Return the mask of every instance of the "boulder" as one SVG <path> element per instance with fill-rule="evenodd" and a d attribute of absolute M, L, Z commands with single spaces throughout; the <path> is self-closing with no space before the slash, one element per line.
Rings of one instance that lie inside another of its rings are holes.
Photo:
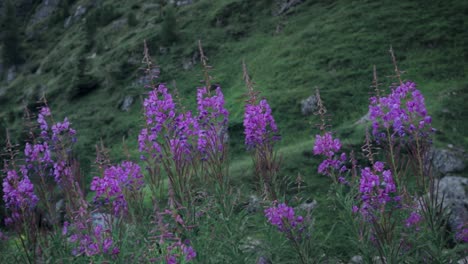
<path fill-rule="evenodd" d="M 258 196 L 254 195 L 251 195 L 249 198 L 248 202 L 245 208 L 247 212 L 252 214 L 258 212 L 259 210 L 260 212 L 262 208 L 261 204 L 261 200 Z"/>
<path fill-rule="evenodd" d="M 76 22 L 80 20 L 86 13 L 87 12 L 87 8 L 81 5 L 78 5 L 73 15 L 68 17 L 65 21 L 64 24 L 64 28 L 67 28 L 72 25 L 71 24 Z"/>
<path fill-rule="evenodd" d="M 432 149 L 430 155 L 432 162 L 433 172 L 437 174 L 446 175 L 450 173 L 454 173 L 459 172 L 464 170 L 466 166 L 465 161 L 467 159 L 466 154 L 462 152 L 464 151 L 452 149 Z"/>
<path fill-rule="evenodd" d="M 125 96 L 125 98 L 121 101 L 120 106 L 119 108 L 123 111 L 129 112 L 127 111 L 129 111 L 132 104 L 133 104 L 134 100 L 133 96 Z"/>
<path fill-rule="evenodd" d="M 348 263 L 349 264 L 363 264 L 364 262 L 363 257 L 359 255 L 355 255 L 357 256 L 353 256 Z"/>
<path fill-rule="evenodd" d="M 37 7 L 35 12 L 31 18 L 30 23 L 34 25 L 35 24 L 39 23 L 46 19 L 51 15 L 52 15 L 58 6 L 60 2 L 60 0 L 43 0 L 41 4 Z"/>
<path fill-rule="evenodd" d="M 7 72 L 6 79 L 6 80 L 8 83 L 12 81 L 16 78 L 16 68 L 17 67 L 13 66 L 9 68 Z"/>
<path fill-rule="evenodd" d="M 438 181 L 438 200 L 443 200 L 442 206 L 449 212 L 448 226 L 451 231 L 456 231 L 462 226 L 468 223 L 468 178 L 456 176 L 447 176 Z"/>
<path fill-rule="evenodd" d="M 317 99 L 315 95 L 312 95 L 307 98 L 301 101 L 301 113 L 304 115 L 310 115 L 314 113 L 317 109 Z"/>

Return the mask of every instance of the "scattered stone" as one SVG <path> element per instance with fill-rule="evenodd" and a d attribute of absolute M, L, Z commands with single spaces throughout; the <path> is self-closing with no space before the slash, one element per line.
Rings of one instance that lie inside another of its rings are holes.
<path fill-rule="evenodd" d="M 251 195 L 249 198 L 246 208 L 246 210 L 247 212 L 252 214 L 258 212 L 259 210 L 260 212 L 262 208 L 261 204 L 261 200 L 255 195 Z"/>
<path fill-rule="evenodd" d="M 279 2 L 279 7 L 277 13 L 276 11 L 276 15 L 281 15 L 285 13 L 291 9 L 291 8 L 296 6 L 304 2 L 304 0 L 284 0 Z"/>
<path fill-rule="evenodd" d="M 87 11 L 87 8 L 81 5 L 78 5 L 73 15 L 68 17 L 65 21 L 64 24 L 64 28 L 67 28 L 72 25 L 71 24 L 76 22 L 80 20 L 84 15 Z"/>
<path fill-rule="evenodd" d="M 260 256 L 257 261 L 256 264 L 272 264 L 272 263 L 268 258 L 264 256 Z"/>
<path fill-rule="evenodd" d="M 468 264 L 468 256 L 464 258 L 457 261 L 457 264 Z"/>
<path fill-rule="evenodd" d="M 83 6 L 79 5 L 76 9 L 76 10 L 73 16 L 75 17 L 73 18 L 80 18 L 87 12 L 87 8 Z"/>
<path fill-rule="evenodd" d="M 166 47 L 160 46 L 159 49 L 160 54 L 163 55 L 167 54 L 168 52 L 168 48 Z"/>
<path fill-rule="evenodd" d="M 110 228 L 110 226 L 112 219 L 112 215 L 104 213 L 100 213 L 96 212 L 98 213 L 92 213 L 91 215 L 93 228 L 99 225 L 104 229 L 106 229 Z"/>
<path fill-rule="evenodd" d="M 313 113 L 317 110 L 317 99 L 315 95 L 312 95 L 308 97 L 308 98 L 301 101 L 301 111 L 303 115 L 309 115 Z"/>
<path fill-rule="evenodd" d="M 318 204 L 316 200 L 311 201 L 313 202 L 305 202 L 296 207 L 298 208 L 297 209 L 305 211 L 309 213 L 314 210 L 317 206 L 317 204 Z"/>
<path fill-rule="evenodd" d="M 16 68 L 17 67 L 13 66 L 9 68 L 7 72 L 6 80 L 8 83 L 12 81 L 16 78 Z"/>
<path fill-rule="evenodd" d="M 138 78 L 135 84 L 135 86 L 144 86 L 151 85 L 151 81 L 155 78 L 159 76 L 160 72 L 160 69 L 158 68 L 153 68 L 150 74 L 147 74 Z"/>
<path fill-rule="evenodd" d="M 131 96 L 125 96 L 125 97 L 122 101 L 119 108 L 123 111 L 127 112 L 131 109 L 130 108 L 134 101 L 134 98 Z"/>
<path fill-rule="evenodd" d="M 353 256 L 349 262 L 349 264 L 362 264 L 364 263 L 363 258 L 362 256 L 358 255 L 354 256 Z"/>
<path fill-rule="evenodd" d="M 183 59 L 182 64 L 182 66 L 184 70 L 188 70 L 192 69 L 194 65 L 196 65 L 199 59 L 199 54 L 198 52 L 194 52 L 191 58 L 187 58 Z"/>
<path fill-rule="evenodd" d="M 465 160 L 467 159 L 466 155 L 463 151 L 459 150 L 451 149 L 433 149 L 431 152 L 431 157 L 432 161 L 433 169 L 436 174 L 447 175 L 445 174 L 459 172 L 464 170 L 466 165 Z"/>
<path fill-rule="evenodd" d="M 170 0 L 170 2 L 169 3 L 174 5 L 175 4 L 177 6 L 182 6 L 189 5 L 193 3 L 193 0 L 177 0 L 179 1 L 174 0 Z"/>
<path fill-rule="evenodd" d="M 36 8 L 36 12 L 33 15 L 30 21 L 31 24 L 33 25 L 37 24 L 42 21 L 49 17 L 56 9 L 60 1 L 61 0 L 45 0 Z"/>
<path fill-rule="evenodd" d="M 461 177 L 457 176 L 447 176 L 438 181 L 438 195 L 437 200 L 440 201 L 443 199 L 443 203 L 442 205 L 449 213 L 448 226 L 451 231 L 457 230 L 459 226 L 468 223 L 468 178 Z"/>
<path fill-rule="evenodd" d="M 355 122 L 356 126 L 358 124 L 365 124 L 371 121 L 370 118 L 370 112 L 368 112 L 363 116 L 359 119 L 359 120 Z"/>
<path fill-rule="evenodd" d="M 113 31 L 119 31 L 123 28 L 128 24 L 128 22 L 127 18 L 123 18 L 116 20 L 111 23 L 111 27 Z"/>
<path fill-rule="evenodd" d="M 245 238 L 245 241 L 241 242 L 240 246 L 239 244 L 239 249 L 244 252 L 248 253 L 252 253 L 257 252 L 260 248 L 262 244 L 262 241 L 258 240 L 249 236 Z"/>

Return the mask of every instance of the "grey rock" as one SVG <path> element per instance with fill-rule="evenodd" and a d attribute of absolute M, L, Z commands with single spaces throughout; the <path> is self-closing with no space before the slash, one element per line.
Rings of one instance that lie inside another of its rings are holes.
<path fill-rule="evenodd" d="M 125 96 L 125 97 L 122 101 L 120 105 L 120 109 L 123 111 L 127 111 L 126 112 L 130 110 L 130 108 L 134 101 L 134 98 L 131 96 Z"/>
<path fill-rule="evenodd" d="M 239 246 L 239 249 L 244 252 L 249 253 L 253 253 L 259 251 L 262 245 L 263 244 L 261 240 L 256 239 L 249 236 L 247 236 L 244 241 L 243 240 Z"/>
<path fill-rule="evenodd" d="M 64 28 L 68 28 L 69 27 L 74 23 L 78 22 L 86 13 L 87 12 L 87 8 L 85 6 L 79 5 L 76 8 L 74 13 L 65 20 L 64 24 Z"/>
<path fill-rule="evenodd" d="M 61 0 L 43 0 L 41 4 L 36 8 L 36 12 L 33 15 L 29 23 L 34 25 L 48 18 L 56 9 L 60 1 Z"/>
<path fill-rule="evenodd" d="M 272 263 L 268 258 L 264 256 L 260 256 L 257 260 L 256 264 L 272 264 Z"/>
<path fill-rule="evenodd" d="M 261 200 L 255 195 L 251 195 L 249 198 L 246 208 L 246 211 L 249 213 L 255 213 L 261 210 L 262 209 L 261 204 Z"/>
<path fill-rule="evenodd" d="M 192 69 L 194 65 L 191 59 L 184 59 L 182 63 L 182 67 L 184 70 L 188 70 Z"/>
<path fill-rule="evenodd" d="M 106 229 L 110 228 L 110 226 L 112 223 L 113 218 L 112 215 L 104 213 L 94 212 L 96 213 L 92 213 L 91 217 L 92 219 L 92 223 L 93 227 L 95 227 L 99 225 L 103 228 Z"/>
<path fill-rule="evenodd" d="M 363 257 L 359 255 L 355 255 L 357 256 L 353 256 L 349 262 L 349 264 L 363 264 L 364 262 Z"/>
<path fill-rule="evenodd" d="M 315 95 L 312 95 L 307 98 L 301 101 L 301 111 L 303 115 L 309 115 L 313 113 L 317 110 L 317 99 Z"/>
<path fill-rule="evenodd" d="M 147 86 L 151 85 L 152 81 L 159 76 L 160 72 L 160 69 L 158 68 L 153 68 L 150 73 L 148 73 L 138 78 L 134 84 L 134 86 L 143 86 L 147 87 Z"/>
<path fill-rule="evenodd" d="M 12 81 L 16 78 L 16 67 L 13 66 L 9 68 L 7 72 L 6 80 L 8 83 Z"/>
<path fill-rule="evenodd" d="M 116 20 L 111 23 L 111 27 L 113 31 L 119 31 L 126 26 L 128 22 L 127 18 L 122 18 L 117 20 Z"/>
<path fill-rule="evenodd" d="M 279 7 L 275 15 L 281 15 L 289 11 L 291 8 L 296 6 L 304 2 L 306 0 L 281 0 L 283 1 L 279 1 L 278 5 Z"/>
<path fill-rule="evenodd" d="M 465 169 L 466 165 L 465 162 L 466 158 L 466 154 L 459 150 L 450 149 L 433 149 L 431 152 L 431 158 L 434 172 L 440 174 L 445 175 L 449 173 L 459 172 Z"/>
<path fill-rule="evenodd" d="M 177 0 L 179 1 L 174 0 L 170 0 L 169 3 L 171 4 L 175 4 L 177 6 L 182 6 L 189 5 L 193 3 L 193 0 Z"/>
<path fill-rule="evenodd" d="M 159 49 L 160 54 L 163 55 L 167 54 L 168 52 L 168 48 L 166 47 L 160 46 Z"/>
<path fill-rule="evenodd" d="M 358 124 L 365 124 L 369 122 L 370 122 L 370 112 L 368 112 L 363 116 L 359 119 L 359 120 L 355 122 L 356 126 Z"/>
<path fill-rule="evenodd" d="M 297 209 L 302 210 L 303 210 L 309 213 L 314 210 L 317 206 L 317 204 L 318 204 L 316 200 L 311 201 L 313 202 L 305 202 L 297 206 Z"/>
<path fill-rule="evenodd" d="M 439 204 L 443 200 L 442 206 L 449 212 L 448 226 L 451 231 L 455 231 L 461 226 L 468 223 L 468 178 L 461 177 L 457 176 L 447 176 L 438 181 L 438 193 L 437 200 Z"/>
<path fill-rule="evenodd" d="M 70 25 L 72 20 L 72 16 L 70 16 L 66 18 L 64 22 L 64 28 L 68 28 Z"/>
<path fill-rule="evenodd" d="M 73 16 L 75 18 L 80 18 L 87 12 L 87 8 L 83 6 L 79 5 L 79 7 L 78 5 Z"/>

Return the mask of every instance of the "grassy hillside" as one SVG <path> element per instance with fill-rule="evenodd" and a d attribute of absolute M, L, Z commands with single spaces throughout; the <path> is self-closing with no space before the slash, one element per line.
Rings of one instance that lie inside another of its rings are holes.
<path fill-rule="evenodd" d="M 0 121 L 1 131 L 8 127 L 19 144 L 24 104 L 34 107 L 34 103 L 44 92 L 57 117 L 68 116 L 78 131 L 78 151 L 84 165 L 91 164 L 94 158 L 94 144 L 100 140 L 112 148 L 113 159 L 122 159 L 122 138 L 136 158 L 136 137 L 142 125 L 140 98 L 146 90 L 135 81 L 143 74 L 140 70 L 144 39 L 148 42 L 153 58 L 161 68 L 161 81 L 178 90 L 183 103 L 194 106 L 196 86 L 201 86 L 202 72 L 198 57 L 197 41 L 201 40 L 213 71 L 214 82 L 220 84 L 226 97 L 227 107 L 231 114 L 229 130 L 232 139 L 233 171 L 237 174 L 250 167 L 249 159 L 244 157 L 242 120 L 245 88 L 242 78 L 241 60 L 245 60 L 261 95 L 269 100 L 282 135 L 280 151 L 284 159 L 283 166 L 288 174 L 295 176 L 299 173 L 312 177 L 314 162 L 307 154 L 311 150 L 316 121 L 313 116 L 306 117 L 301 114 L 300 101 L 313 94 L 316 87 L 320 88 L 334 128 L 346 144 L 361 144 L 363 127 L 353 124 L 366 113 L 372 75 L 372 66 L 376 65 L 383 87 L 390 85 L 393 68 L 388 51 L 391 45 L 394 49 L 401 69 L 405 71 L 404 78 L 415 81 L 424 94 L 436 128 L 438 145 L 452 144 L 466 148 L 468 143 L 465 102 L 468 98 L 468 79 L 467 73 L 468 43 L 467 20 L 468 5 L 467 1 L 305 1 L 280 15 L 273 15 L 279 10 L 277 1 L 224 0 L 220 1 L 198 0 L 192 4 L 176 8 L 176 40 L 170 45 L 164 43 L 163 27 L 165 10 L 150 1 L 103 1 L 93 6 L 90 1 L 71 1 L 67 11 L 73 15 L 79 6 L 88 8 L 86 14 L 64 29 L 65 17 L 58 16 L 59 10 L 41 23 L 32 25 L 25 20 L 26 29 L 37 33 L 29 39 L 24 35 L 25 64 L 21 66 L 16 78 L 10 83 L 3 81 L 1 85 L 6 91 L 1 97 Z M 119 106 L 125 96 L 133 96 L 135 101 L 128 112 L 120 111 Z M 97 20 L 95 32 L 90 32 L 89 23 Z M 196 64 L 192 67 L 183 67 L 184 62 L 193 60 Z M 4 141 L 3 131 L 0 141 Z"/>

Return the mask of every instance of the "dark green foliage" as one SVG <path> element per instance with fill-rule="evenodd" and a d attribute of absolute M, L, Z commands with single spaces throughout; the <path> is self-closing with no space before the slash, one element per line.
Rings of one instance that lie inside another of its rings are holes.
<path fill-rule="evenodd" d="M 178 37 L 177 34 L 177 23 L 176 12 L 175 8 L 171 5 L 168 5 L 164 10 L 164 19 L 162 25 L 161 36 L 162 44 L 165 45 L 170 45 L 176 41 Z"/>
<path fill-rule="evenodd" d="M 3 62 L 7 67 L 17 65 L 22 62 L 22 57 L 20 35 L 20 24 L 17 20 L 16 15 L 16 8 L 11 0 L 6 0 L 5 4 L 2 16 L 3 16 L 2 22 L 3 30 L 2 42 L 3 46 L 2 55 Z"/>
<path fill-rule="evenodd" d="M 134 12 L 132 12 L 127 15 L 128 24 L 130 27 L 134 27 L 138 25 L 138 21 Z"/>

